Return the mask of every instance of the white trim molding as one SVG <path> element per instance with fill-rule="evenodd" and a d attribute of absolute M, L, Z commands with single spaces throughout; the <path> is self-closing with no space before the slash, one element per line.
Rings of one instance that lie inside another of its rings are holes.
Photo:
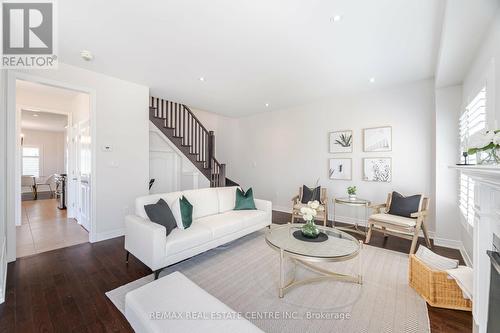
<path fill-rule="evenodd" d="M 91 243 L 98 242 L 114 238 L 124 236 L 125 234 L 125 228 L 118 228 L 120 229 L 116 229 L 108 231 L 97 233 L 94 240 Z"/>
<path fill-rule="evenodd" d="M 7 196 L 6 200 L 7 228 L 7 261 L 11 262 L 16 260 L 16 222 L 21 220 L 21 173 L 20 142 L 19 138 L 20 134 L 20 109 L 18 110 L 16 106 L 16 80 L 22 80 L 46 85 L 59 88 L 82 92 L 88 94 L 90 98 L 90 120 L 91 134 L 92 138 L 96 138 L 97 129 L 96 122 L 96 93 L 95 89 L 70 84 L 15 71 L 7 71 L 7 96 L 6 100 L 7 104 L 7 153 L 6 157 L 7 163 Z M 91 171 L 91 220 L 89 234 L 89 242 L 95 242 L 97 238 L 96 213 L 96 154 L 97 149 L 96 140 L 91 140 Z"/>
<path fill-rule="evenodd" d="M 0 304 L 4 302 L 5 300 L 6 289 L 7 267 L 7 252 L 6 241 L 5 237 L 2 237 L 2 242 L 0 242 L 1 245 L 0 250 Z"/>
<path fill-rule="evenodd" d="M 461 241 L 443 238 L 436 237 L 435 232 L 433 231 L 429 231 L 429 238 L 433 239 L 434 245 L 441 246 L 449 248 L 458 249 L 462 254 L 463 259 L 467 266 L 472 266 L 469 258 L 466 254 L 464 255 L 465 250 Z M 338 222 L 353 225 L 357 224 L 361 226 L 365 226 L 366 222 L 364 218 L 356 218 L 348 216 L 344 216 L 336 215 L 336 222 Z M 282 212 L 287 213 L 291 213 L 291 209 L 281 206 L 273 206 L 273 210 Z M 423 232 L 421 231 L 419 236 L 423 237 Z"/>
<path fill-rule="evenodd" d="M 473 313 L 474 322 L 477 326 L 477 332 L 482 333 L 486 333 L 487 329 L 490 277 L 491 263 L 486 251 L 493 249 L 493 233 L 500 237 L 500 217 L 498 213 L 500 210 L 500 166 L 488 166 L 478 165 L 476 166 L 449 166 L 454 169 L 470 177 L 474 180 L 474 216 L 473 239 Z M 465 260 L 471 261 L 469 257 L 465 254 L 465 249 L 461 249 Z"/>

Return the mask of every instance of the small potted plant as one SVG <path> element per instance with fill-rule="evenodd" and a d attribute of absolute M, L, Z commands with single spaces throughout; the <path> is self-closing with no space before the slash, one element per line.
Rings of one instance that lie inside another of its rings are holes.
<path fill-rule="evenodd" d="M 356 186 L 350 186 L 347 188 L 347 192 L 349 196 L 350 201 L 351 200 L 355 200 L 356 198 L 356 193 L 357 189 Z"/>

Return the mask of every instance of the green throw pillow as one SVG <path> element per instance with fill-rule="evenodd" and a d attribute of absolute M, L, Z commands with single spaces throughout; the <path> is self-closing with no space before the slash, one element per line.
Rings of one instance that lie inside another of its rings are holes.
<path fill-rule="evenodd" d="M 193 207 L 187 199 L 183 196 L 182 197 L 180 200 L 179 198 L 181 217 L 182 219 L 182 223 L 185 229 L 189 228 L 192 223 L 192 219 Z"/>
<path fill-rule="evenodd" d="M 234 210 L 256 210 L 256 209 L 253 196 L 253 192 L 252 188 L 249 188 L 246 192 L 246 193 L 238 188 L 236 190 L 236 201 Z"/>

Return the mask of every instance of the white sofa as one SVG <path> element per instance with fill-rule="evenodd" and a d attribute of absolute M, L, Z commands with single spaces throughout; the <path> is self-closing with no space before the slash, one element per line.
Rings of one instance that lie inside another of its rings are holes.
<path fill-rule="evenodd" d="M 128 215 L 125 219 L 125 249 L 154 271 L 156 279 L 161 269 L 256 231 L 270 225 L 272 220 L 272 205 L 270 201 L 254 199 L 257 210 L 233 210 L 236 197 L 236 187 L 223 187 L 219 188 L 209 188 L 144 196 L 136 199 L 136 210 L 135 215 Z M 193 224 L 185 230 L 175 228 L 167 237 L 165 227 L 150 221 L 144 209 L 144 205 L 155 203 L 162 197 L 169 205 L 184 195 L 193 206 Z"/>

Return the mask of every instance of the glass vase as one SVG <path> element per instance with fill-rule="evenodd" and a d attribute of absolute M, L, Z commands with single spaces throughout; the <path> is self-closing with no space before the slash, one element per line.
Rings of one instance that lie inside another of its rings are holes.
<path fill-rule="evenodd" d="M 478 152 L 476 156 L 477 158 L 477 163 L 481 165 L 495 165 L 500 164 L 500 153 L 498 148 L 494 148 L 486 151 Z"/>
<path fill-rule="evenodd" d="M 317 238 L 319 235 L 320 231 L 316 225 L 315 226 L 314 219 L 312 220 L 306 221 L 306 222 L 303 227 L 302 225 L 301 231 L 304 237 L 311 238 Z"/>

